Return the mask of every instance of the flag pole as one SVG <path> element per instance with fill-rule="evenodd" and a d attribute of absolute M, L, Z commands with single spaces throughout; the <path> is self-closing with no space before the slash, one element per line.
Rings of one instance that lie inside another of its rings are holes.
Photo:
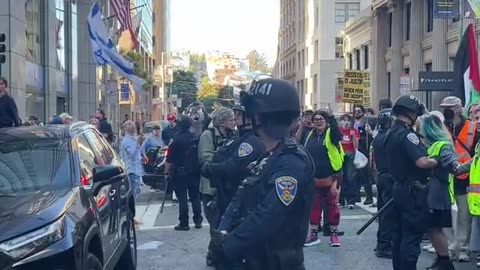
<path fill-rule="evenodd" d="M 146 4 L 142 4 L 144 5 L 137 6 L 130 9 L 128 10 L 130 11 L 137 10 L 135 9 L 144 8 L 142 7 L 146 6 Z M 111 19 L 117 16 L 118 15 L 113 15 L 109 16 L 103 19 L 104 21 L 107 20 Z"/>

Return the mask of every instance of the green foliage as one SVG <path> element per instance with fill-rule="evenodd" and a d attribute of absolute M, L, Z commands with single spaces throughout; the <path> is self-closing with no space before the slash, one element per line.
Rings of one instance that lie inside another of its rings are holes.
<path fill-rule="evenodd" d="M 206 70 L 206 59 L 205 54 L 191 54 L 190 57 L 190 64 L 189 71 L 190 71 L 195 74 L 197 74 L 197 72 Z"/>
<path fill-rule="evenodd" d="M 255 50 L 248 52 L 247 59 L 249 63 L 249 67 L 250 71 L 256 71 L 264 73 L 271 73 L 273 68 L 269 67 L 268 68 L 267 60 L 266 60 L 264 55 L 262 55 Z"/>
<path fill-rule="evenodd" d="M 201 86 L 198 95 L 198 100 L 202 102 L 207 110 L 209 112 L 213 111 L 215 107 L 222 106 L 229 106 L 233 105 L 233 88 L 228 86 L 223 86 L 216 84 L 210 83 L 208 76 L 204 76 L 201 81 Z"/>
<path fill-rule="evenodd" d="M 133 63 L 134 67 L 134 74 L 139 77 L 145 80 L 146 82 L 142 87 L 142 89 L 146 91 L 150 90 L 153 85 L 153 80 L 151 77 L 144 68 L 144 59 L 143 55 L 134 51 L 130 51 L 125 54 L 124 52 L 121 52 L 127 60 Z"/>
<path fill-rule="evenodd" d="M 182 99 L 182 109 L 188 106 L 188 105 L 196 100 L 197 92 L 198 90 L 197 85 L 197 81 L 193 73 L 189 71 L 179 70 L 175 70 L 173 76 L 173 82 L 166 84 L 167 88 L 169 91 L 168 96 L 175 94 Z"/>

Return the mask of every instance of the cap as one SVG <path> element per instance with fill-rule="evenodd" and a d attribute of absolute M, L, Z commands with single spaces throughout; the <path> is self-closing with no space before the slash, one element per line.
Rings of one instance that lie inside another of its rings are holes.
<path fill-rule="evenodd" d="M 161 129 L 159 125 L 154 125 L 153 128 L 155 130 L 160 130 Z"/>
<path fill-rule="evenodd" d="M 173 115 L 169 115 L 167 118 L 168 121 L 175 121 L 176 120 L 176 116 L 172 114 Z"/>
<path fill-rule="evenodd" d="M 63 113 L 58 116 L 62 119 L 73 119 L 73 117 L 67 113 Z"/>
<path fill-rule="evenodd" d="M 440 107 L 452 107 L 457 106 L 462 107 L 462 102 L 459 97 L 453 96 L 449 96 L 443 99 L 441 105 L 440 103 Z"/>

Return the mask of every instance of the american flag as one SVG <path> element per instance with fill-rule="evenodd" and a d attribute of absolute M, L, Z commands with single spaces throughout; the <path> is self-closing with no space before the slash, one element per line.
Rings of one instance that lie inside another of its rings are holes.
<path fill-rule="evenodd" d="M 120 31 L 125 31 L 131 29 L 132 29 L 132 20 L 130 12 L 130 0 L 110 0 L 110 4 L 113 10 L 114 14 L 117 18 L 120 23 L 121 27 Z"/>

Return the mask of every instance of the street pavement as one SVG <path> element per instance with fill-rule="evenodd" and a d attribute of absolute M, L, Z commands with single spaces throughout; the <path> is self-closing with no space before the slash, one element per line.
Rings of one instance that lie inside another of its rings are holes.
<path fill-rule="evenodd" d="M 167 201 L 164 212 L 159 214 L 162 194 L 150 192 L 145 188 L 137 201 L 137 209 L 136 218 L 144 222 L 137 232 L 138 254 L 138 270 L 213 270 L 205 265 L 205 258 L 206 248 L 209 238 L 208 227 L 207 223 L 202 229 L 195 229 L 191 225 L 191 230 L 186 232 L 177 232 L 172 229 L 178 223 L 178 206 L 174 203 Z M 373 253 L 376 242 L 377 222 L 373 223 L 362 235 L 358 236 L 354 233 L 369 219 L 375 208 L 364 207 L 353 210 L 342 209 L 341 216 L 340 230 L 344 231 L 345 235 L 341 237 L 342 247 L 332 249 L 329 245 L 329 237 L 322 237 L 322 244 L 305 249 L 305 261 L 306 269 L 353 270 L 381 270 L 392 269 L 390 260 L 376 258 Z M 416 269 L 424 269 L 431 264 L 435 256 L 423 251 Z M 456 263 L 456 270 L 475 269 L 475 263 Z"/>

